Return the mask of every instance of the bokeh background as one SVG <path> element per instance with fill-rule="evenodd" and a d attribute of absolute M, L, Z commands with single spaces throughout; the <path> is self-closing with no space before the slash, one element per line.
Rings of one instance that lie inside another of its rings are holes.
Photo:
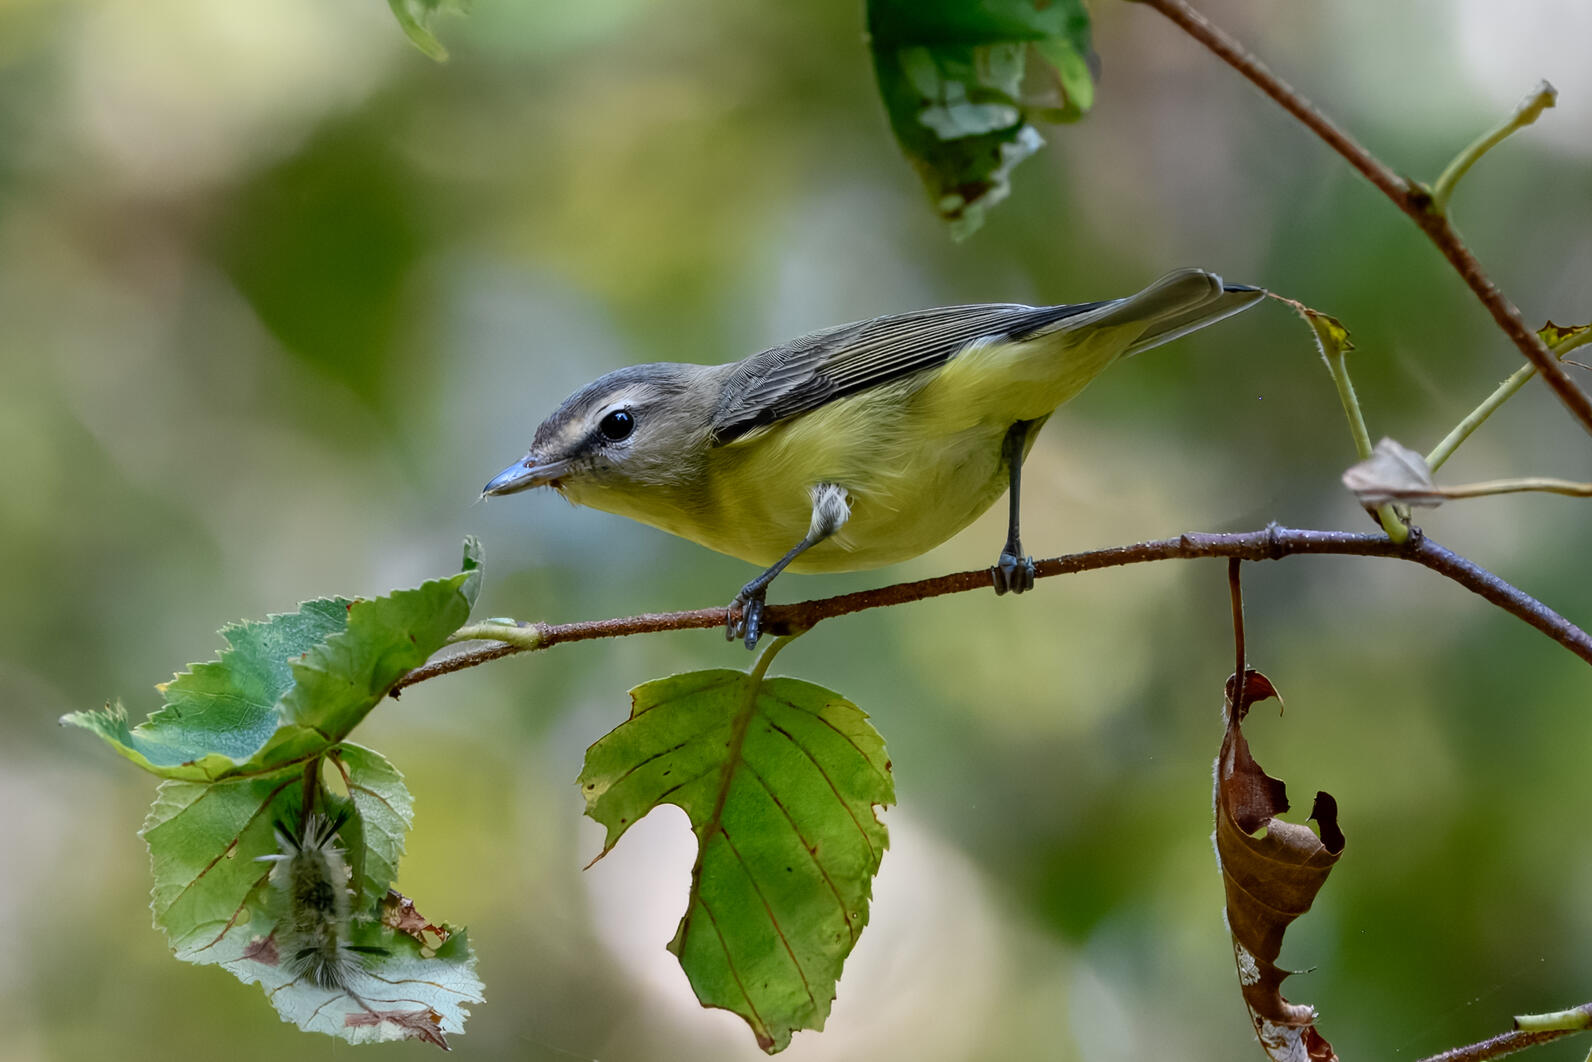
<path fill-rule="evenodd" d="M 158 703 L 151 685 L 217 649 L 216 627 L 329 593 L 374 594 L 455 570 L 462 535 L 480 535 L 489 566 L 479 614 L 557 621 L 724 603 L 752 569 L 657 532 L 539 494 L 478 504 L 480 484 L 523 452 L 535 423 L 570 390 L 614 366 L 652 360 L 726 361 L 816 326 L 929 304 L 978 300 L 1071 301 L 1123 295 L 1175 265 L 1203 265 L 1337 313 L 1355 333 L 1354 371 L 1373 429 L 1424 451 L 1519 360 L 1417 230 L 1326 150 L 1152 11 L 1103 0 L 1094 7 L 1103 74 L 1096 111 L 1018 169 L 1015 192 L 974 239 L 952 244 L 889 138 L 862 38 L 861 4 L 691 0 L 477 1 L 473 16 L 440 24 L 454 59 L 437 66 L 408 45 L 381 0 L 3 0 L 0 4 L 0 687 L 0 899 L 10 942 L 0 952 L 0 1055 L 14 1059 L 423 1057 L 418 1044 L 357 1049 L 283 1026 L 254 986 L 174 961 L 150 923 L 141 819 L 156 784 L 56 717 L 121 697 L 138 716 Z M 1230 652 L 1224 564 L 1164 564 L 1046 582 L 1022 600 L 968 595 L 829 622 L 786 651 L 780 669 L 842 690 L 871 712 L 891 746 L 900 793 L 870 929 L 851 958 L 827 1032 L 798 1034 L 789 1059 L 1232 1059 L 1259 1057 L 1237 991 L 1210 842 L 1210 773 Z M 1501 1030 L 1511 1014 L 1578 1004 L 1592 982 L 1592 852 L 1586 844 L 1592 680 L 1584 664 L 1520 623 L 1422 570 L 1387 561 L 1301 558 L 1247 568 L 1251 656 L 1288 698 L 1250 726 L 1258 757 L 1306 807 L 1316 787 L 1339 797 L 1348 854 L 1283 954 L 1344 1058 L 1412 1058 Z M 682 814 L 658 811 L 589 872 L 600 839 L 573 786 L 584 747 L 624 718 L 629 686 L 681 669 L 745 664 L 745 651 L 708 631 L 564 647 L 429 683 L 378 709 L 359 734 L 407 772 L 418 814 L 399 884 L 430 915 L 470 925 L 489 995 L 454 1048 L 462 1058 L 710 1060 L 758 1056 L 735 1018 L 698 1008 L 665 945 L 682 910 L 693 846 Z M 1592 12 L 1581 0 L 1431 0 L 1274 6 L 1210 0 L 1209 11 L 1402 171 L 1427 177 L 1545 76 L 1561 88 L 1561 105 L 1479 165 L 1456 197 L 1457 223 L 1528 320 L 1586 321 L 1592 304 L 1592 70 L 1584 60 Z M 1028 468 L 1026 542 L 1041 555 L 1197 530 L 1367 526 L 1337 478 L 1353 454 L 1329 380 L 1299 323 L 1271 305 L 1116 369 L 1050 424 Z M 1586 503 L 1521 496 L 1456 505 L 1425 517 L 1427 531 L 1584 622 L 1592 620 Z M 1531 472 L 1588 479 L 1587 440 L 1541 387 L 1529 387 L 1447 466 L 1452 481 Z M 780 579 L 775 598 L 805 597 L 990 563 L 1002 535 L 998 512 L 926 558 L 878 574 Z"/>

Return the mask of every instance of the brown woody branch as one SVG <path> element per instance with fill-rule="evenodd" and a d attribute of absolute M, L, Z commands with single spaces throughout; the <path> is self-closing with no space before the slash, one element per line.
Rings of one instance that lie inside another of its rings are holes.
<path fill-rule="evenodd" d="M 1417 1061 L 1419 1062 L 1486 1062 L 1525 1050 L 1532 1047 L 1584 1032 L 1586 1028 L 1564 1027 L 1548 1029 L 1517 1029 L 1476 1043 L 1454 1048 Z M 1577 1009 L 1583 1013 L 1592 1009 L 1592 1004 L 1586 1004 Z"/>
<path fill-rule="evenodd" d="M 1161 560 L 1211 558 L 1262 561 L 1293 555 L 1343 555 L 1393 558 L 1417 563 L 1453 581 L 1542 632 L 1592 664 L 1592 635 L 1494 574 L 1417 533 L 1401 546 L 1382 535 L 1272 527 L 1246 533 L 1188 533 L 1177 537 L 1078 553 L 1037 561 L 1037 575 L 1042 578 Z M 769 606 L 764 614 L 764 631 L 776 635 L 807 629 L 828 618 L 955 593 L 992 588 L 991 569 L 979 569 L 798 603 Z M 518 630 L 534 635 L 536 650 L 568 642 L 674 630 L 718 628 L 725 626 L 728 610 L 723 607 L 560 624 L 528 624 Z M 425 680 L 526 651 L 530 648 L 491 641 L 482 648 L 464 650 L 433 661 L 408 673 L 394 688 L 394 692 Z"/>
<path fill-rule="evenodd" d="M 1230 36 L 1182 0 L 1140 0 L 1161 13 L 1237 71 L 1307 127 L 1363 175 L 1426 233 L 1507 335 L 1588 433 L 1592 433 L 1592 399 L 1571 380 L 1541 339 L 1524 321 L 1517 307 L 1495 285 L 1453 227 L 1445 213 L 1436 207 L 1427 188 L 1394 172 Z"/>

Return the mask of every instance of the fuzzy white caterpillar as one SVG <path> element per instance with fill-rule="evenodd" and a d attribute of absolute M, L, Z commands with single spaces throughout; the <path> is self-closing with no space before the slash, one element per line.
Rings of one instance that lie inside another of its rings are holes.
<path fill-rule="evenodd" d="M 371 950 L 348 944 L 350 905 L 349 870 L 335 838 L 347 815 L 331 820 L 320 814 L 309 815 L 301 837 L 296 837 L 281 823 L 276 824 L 275 833 L 281 852 L 259 858 L 274 863 L 269 877 L 281 900 L 282 911 L 274 933 L 282 966 L 296 977 L 306 977 L 321 988 L 346 989 L 352 976 L 362 968 L 361 954 Z"/>

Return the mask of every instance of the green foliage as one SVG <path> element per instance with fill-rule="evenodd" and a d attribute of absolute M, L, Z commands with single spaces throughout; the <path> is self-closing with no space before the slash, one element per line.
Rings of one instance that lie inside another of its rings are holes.
<path fill-rule="evenodd" d="M 125 708 L 120 704 L 97 711 L 68 714 L 61 721 L 94 731 L 135 764 L 164 777 L 200 780 L 216 778 L 256 764 L 254 759 L 283 727 L 277 704 L 294 683 L 292 661 L 346 627 L 351 603 L 341 599 L 322 599 L 304 603 L 297 612 L 228 625 L 220 632 L 230 645 L 213 661 L 196 665 L 160 687 L 165 705 L 136 727 L 130 729 Z"/>
<path fill-rule="evenodd" d="M 771 649 L 750 674 L 731 670 L 699 671 L 647 683 L 633 690 L 631 718 L 589 748 L 580 781 L 589 816 L 606 826 L 605 854 L 631 825 L 660 804 L 669 803 L 686 810 L 699 843 L 687 910 L 671 945 L 702 1004 L 730 1010 L 746 1020 L 766 1052 L 782 1050 L 796 1029 L 822 1029 L 844 961 L 868 920 L 871 884 L 889 839 L 873 808 L 894 802 L 894 788 L 882 740 L 859 708 L 830 690 L 791 678 L 763 679 Z"/>
<path fill-rule="evenodd" d="M 200 664 L 161 687 L 166 704 L 136 727 L 130 727 L 123 705 L 66 715 L 61 722 L 93 731 L 142 768 L 166 778 L 211 781 L 243 774 L 256 775 L 294 765 L 323 754 L 340 742 L 405 672 L 425 661 L 467 619 L 479 586 L 479 546 L 467 540 L 464 568 L 459 574 L 373 600 L 324 599 L 305 603 L 298 612 L 229 626 L 221 632 L 230 644 L 214 662 Z"/>
<path fill-rule="evenodd" d="M 284 1020 L 354 1042 L 415 1038 L 446 1047 L 445 1033 L 462 1031 L 467 1005 L 483 998 L 466 935 L 445 925 L 433 942 L 395 929 L 381 919 L 412 818 L 412 802 L 398 770 L 377 752 L 343 740 L 404 674 L 440 648 L 469 615 L 480 581 L 478 546 L 467 539 L 463 569 L 459 574 L 371 600 L 307 602 L 298 612 L 226 627 L 227 650 L 163 686 L 166 704 L 138 727 L 129 727 L 123 707 L 69 715 L 62 722 L 88 728 L 137 765 L 164 778 L 143 829 L 153 872 L 152 909 L 179 960 L 223 967 L 245 982 L 259 982 Z M 319 984 L 277 946 L 296 894 L 272 884 L 268 862 L 298 840 L 316 804 L 338 827 L 331 864 L 334 878 L 347 874 L 351 902 L 325 904 L 342 973 L 329 984 Z M 326 789 L 321 776 L 329 762 L 342 793 Z"/>
<path fill-rule="evenodd" d="M 1077 121 L 1093 104 L 1089 15 L 1080 0 L 1038 4 L 1030 0 L 983 0 L 975 5 L 947 0 L 869 0 L 868 17 L 876 78 L 896 139 L 921 176 L 938 211 L 959 238 L 980 227 L 986 210 L 1008 195 L 1010 169 L 1043 146 L 1033 121 Z"/>
<path fill-rule="evenodd" d="M 401 27 L 414 45 L 431 58 L 439 62 L 448 60 L 448 52 L 431 30 L 431 25 L 436 15 L 443 12 L 462 13 L 468 10 L 470 0 L 389 0 L 390 6 Z"/>
<path fill-rule="evenodd" d="M 374 905 L 382 901 L 397 875 L 397 865 L 404 850 L 404 841 L 413 820 L 412 801 L 400 772 L 379 754 L 352 743 L 344 743 L 333 753 L 332 762 L 343 775 L 345 786 L 354 809 L 349 828 L 356 831 L 349 850 L 360 904 Z"/>

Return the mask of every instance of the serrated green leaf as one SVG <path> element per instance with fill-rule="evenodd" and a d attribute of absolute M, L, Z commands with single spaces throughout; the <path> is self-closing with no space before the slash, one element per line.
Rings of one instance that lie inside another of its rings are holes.
<path fill-rule="evenodd" d="M 153 878 L 151 903 L 156 925 L 164 931 L 179 960 L 201 964 L 221 962 L 228 949 L 219 947 L 226 936 L 261 932 L 255 921 L 269 922 L 266 882 L 270 868 L 258 858 L 278 851 L 272 823 L 296 820 L 301 800 L 303 772 L 289 769 L 276 774 L 215 783 L 170 780 L 161 784 L 141 832 L 149 848 Z"/>
<path fill-rule="evenodd" d="M 871 886 L 889 837 L 873 811 L 894 801 L 893 783 L 882 740 L 859 708 L 831 690 L 790 678 L 767 679 L 737 671 L 715 670 L 678 675 L 635 688 L 631 718 L 589 748 L 580 781 L 589 816 L 607 827 L 606 853 L 631 825 L 661 803 L 685 809 L 699 843 L 687 910 L 671 945 L 702 1004 L 731 1010 L 748 1022 L 764 1051 L 781 1051 L 797 1029 L 822 1029 L 844 961 L 868 920 Z"/>
<path fill-rule="evenodd" d="M 381 901 L 396 878 L 398 863 L 404 850 L 405 839 L 413 821 L 412 800 L 399 770 L 377 752 L 352 743 L 345 743 L 332 755 L 333 762 L 342 771 L 356 815 L 349 824 L 355 829 L 350 839 L 349 859 L 358 896 L 357 909 L 372 909 Z"/>
<path fill-rule="evenodd" d="M 230 644 L 215 661 L 198 665 L 161 687 L 166 704 L 140 725 L 132 728 L 122 705 L 64 716 L 61 722 L 91 730 L 140 767 L 167 778 L 203 781 L 245 774 L 267 774 L 321 754 L 344 738 L 405 672 L 425 661 L 467 619 L 481 581 L 481 551 L 474 539 L 466 540 L 463 572 L 373 600 L 326 599 L 308 602 L 295 612 L 229 626 L 221 631 Z"/>
<path fill-rule="evenodd" d="M 470 0 L 389 0 L 389 5 L 400 26 L 413 44 L 420 50 L 435 61 L 442 62 L 448 60 L 448 52 L 431 30 L 431 23 L 437 15 L 444 12 L 463 14 L 468 10 Z"/>
<path fill-rule="evenodd" d="M 272 615 L 262 622 L 246 621 L 226 626 L 220 632 L 229 644 L 214 661 L 194 665 L 160 688 L 166 704 L 137 727 L 130 727 L 125 709 L 119 704 L 99 711 L 71 713 L 61 721 L 96 732 L 123 755 L 145 769 L 163 776 L 196 779 L 215 777 L 251 759 L 275 733 L 281 722 L 276 703 L 293 684 L 290 661 L 346 627 L 348 600 L 322 599 L 305 602 L 296 612 Z"/>
<path fill-rule="evenodd" d="M 450 937 L 432 955 L 419 941 L 375 923 L 374 916 L 387 884 L 374 891 L 377 877 L 390 880 L 403 845 L 403 831 L 391 832 L 400 820 L 407 826 L 408 798 L 395 769 L 372 751 L 351 745 L 332 751 L 349 776 L 353 813 L 340 832 L 348 864 L 365 867 L 363 886 L 354 898 L 347 941 L 380 952 L 361 955 L 344 988 L 324 988 L 280 964 L 273 931 L 285 903 L 269 880 L 269 864 L 260 859 L 279 852 L 272 825 L 299 822 L 305 774 L 302 770 L 209 783 L 164 781 L 142 831 L 149 848 L 153 874 L 152 909 L 180 961 L 221 966 L 246 983 L 259 981 L 282 1018 L 306 1030 L 327 1033 L 355 1043 L 414 1037 L 445 1047 L 445 1034 L 462 1032 L 468 1004 L 483 998 L 464 931 L 443 927 Z M 348 803 L 341 798 L 324 795 L 329 814 Z"/>
<path fill-rule="evenodd" d="M 280 700 L 284 722 L 319 732 L 330 744 L 341 740 L 406 672 L 425 662 L 468 617 L 473 593 L 472 583 L 480 579 L 479 568 L 376 599 L 356 601 L 348 609 L 348 626 L 291 663 L 295 684 Z"/>
<path fill-rule="evenodd" d="M 959 239 L 981 226 L 985 212 L 1008 195 L 1010 169 L 1044 145 L 1032 121 L 1073 121 L 1090 109 L 1094 99 L 1089 18 L 1081 0 L 1059 0 L 1041 5 L 1029 0 L 869 0 L 869 33 L 877 83 L 899 145 L 918 171 L 936 207 Z"/>

